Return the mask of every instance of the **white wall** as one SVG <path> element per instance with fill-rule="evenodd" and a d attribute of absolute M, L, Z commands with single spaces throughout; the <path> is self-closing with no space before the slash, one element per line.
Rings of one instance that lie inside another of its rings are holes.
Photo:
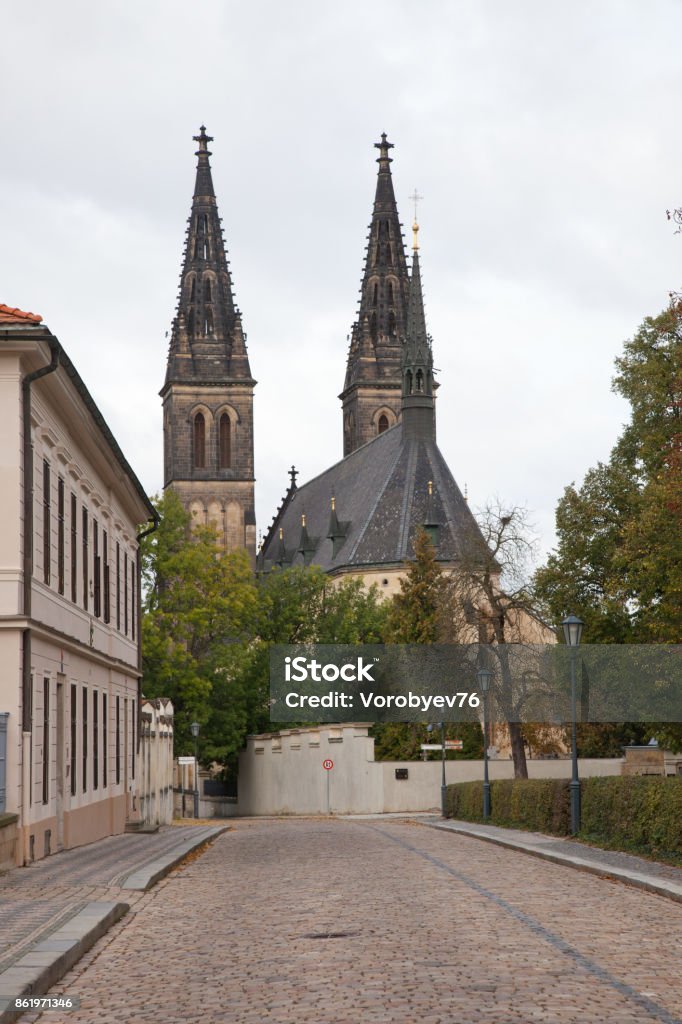
<path fill-rule="evenodd" d="M 440 807 L 441 765 L 440 761 L 420 762 L 374 762 L 374 740 L 368 736 L 368 726 L 348 724 L 301 729 L 248 737 L 246 750 L 240 755 L 238 815 L 284 814 L 371 813 L 432 810 Z M 528 760 L 530 778 L 570 778 L 571 759 Z M 446 761 L 446 783 L 483 780 L 483 761 Z M 584 759 L 579 762 L 580 777 L 621 774 L 622 758 L 610 759 Z M 489 761 L 491 779 L 513 778 L 513 768 L 510 759 Z M 395 773 L 397 768 L 408 769 L 408 780 L 396 780 Z M 327 758 L 335 763 L 329 773 L 322 767 Z"/>

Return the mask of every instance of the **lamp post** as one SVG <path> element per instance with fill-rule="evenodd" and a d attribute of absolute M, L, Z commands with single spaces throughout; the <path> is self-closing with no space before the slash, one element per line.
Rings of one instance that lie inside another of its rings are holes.
<path fill-rule="evenodd" d="M 576 660 L 584 623 L 577 616 L 569 615 L 562 622 L 566 644 L 570 649 L 571 679 L 571 709 L 572 731 L 572 774 L 570 788 L 571 832 L 576 835 L 580 831 L 581 808 L 581 800 L 580 783 L 578 774 L 577 741 L 576 681 Z"/>
<path fill-rule="evenodd" d="M 483 716 L 484 764 L 483 803 L 483 814 L 484 820 L 489 819 L 491 810 L 490 791 L 488 758 L 487 713 L 488 695 L 492 673 L 484 668 L 478 671 L 477 676 L 479 687 L 483 695 Z"/>
<path fill-rule="evenodd" d="M 200 724 L 195 721 L 190 724 L 191 733 L 194 739 L 194 757 L 195 761 L 194 768 L 194 818 L 199 818 L 199 801 L 198 778 L 198 738 L 200 730 Z"/>

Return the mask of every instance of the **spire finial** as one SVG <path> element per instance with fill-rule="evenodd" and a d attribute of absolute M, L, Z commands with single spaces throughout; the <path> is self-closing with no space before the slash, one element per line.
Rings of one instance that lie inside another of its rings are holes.
<path fill-rule="evenodd" d="M 293 463 L 289 471 L 290 481 L 290 489 L 294 489 L 296 486 L 296 480 L 298 473 Z"/>
<path fill-rule="evenodd" d="M 394 145 L 387 140 L 387 135 L 384 131 L 381 135 L 381 141 L 373 145 L 380 150 L 380 157 L 376 159 L 379 162 L 385 161 L 389 163 L 393 161 L 388 154 L 389 149 L 394 148 Z"/>
<path fill-rule="evenodd" d="M 418 250 L 418 234 L 419 230 L 418 217 L 418 204 L 423 198 L 423 196 L 419 194 L 416 188 L 409 198 L 414 205 L 414 219 L 412 227 L 413 233 L 413 251 Z"/>
<path fill-rule="evenodd" d="M 195 155 L 199 156 L 206 155 L 208 158 L 211 154 L 207 147 L 209 142 L 213 141 L 213 137 L 207 135 L 206 132 L 205 125 L 200 125 L 200 135 L 192 137 L 199 145 L 199 149 L 197 150 Z"/>

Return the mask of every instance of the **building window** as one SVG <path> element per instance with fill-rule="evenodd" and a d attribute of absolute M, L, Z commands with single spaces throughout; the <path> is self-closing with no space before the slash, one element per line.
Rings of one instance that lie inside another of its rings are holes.
<path fill-rule="evenodd" d="M 418 369 L 416 373 L 416 391 L 420 394 L 423 390 L 423 373 L 421 369 Z"/>
<path fill-rule="evenodd" d="M 392 305 L 394 301 L 393 284 L 389 282 L 388 287 L 388 302 L 391 306 Z"/>
<path fill-rule="evenodd" d="M 70 504 L 71 517 L 70 532 L 71 547 L 70 552 L 70 567 L 71 579 L 70 583 L 71 589 L 71 599 L 73 603 L 77 603 L 77 501 L 76 496 L 72 494 Z"/>
<path fill-rule="evenodd" d="M 225 412 L 220 416 L 219 427 L 219 466 L 221 469 L 230 468 L 231 464 L 231 421 L 229 416 Z"/>
<path fill-rule="evenodd" d="M 50 730 L 50 678 L 44 678 L 43 687 L 43 740 L 42 763 L 42 800 L 43 804 L 47 804 L 49 800 Z"/>
<path fill-rule="evenodd" d="M 83 506 L 82 513 L 82 572 L 83 594 L 83 606 L 86 611 L 88 608 L 88 589 L 89 585 L 88 572 L 88 514 L 87 509 Z"/>
<path fill-rule="evenodd" d="M 102 693 L 102 756 L 103 767 L 102 776 L 102 784 L 105 789 L 108 784 L 108 779 L 107 775 L 108 769 L 108 698 L 106 693 Z"/>
<path fill-rule="evenodd" d="M 127 637 L 128 633 L 128 557 L 127 553 L 124 553 L 124 569 L 123 582 L 124 604 L 124 632 Z"/>
<path fill-rule="evenodd" d="M 205 311 L 204 332 L 205 336 L 212 335 L 214 330 L 213 313 L 211 308 L 207 308 Z"/>
<path fill-rule="evenodd" d="M 131 728 L 132 738 L 131 761 L 131 776 L 133 780 L 135 778 L 136 758 L 136 743 L 137 733 L 136 710 L 136 702 L 133 698 L 132 703 L 132 709 Z"/>
<path fill-rule="evenodd" d="M 120 718 L 120 697 L 116 696 L 116 721 L 115 744 L 115 758 L 116 784 L 120 784 L 121 774 L 121 767 Z"/>
<path fill-rule="evenodd" d="M 50 584 L 51 568 L 51 491 L 50 466 L 47 460 L 43 460 L 43 564 L 44 582 Z"/>
<path fill-rule="evenodd" d="M 204 300 L 208 302 L 212 301 L 211 281 L 208 278 L 204 280 Z"/>
<path fill-rule="evenodd" d="M 373 289 L 373 305 L 376 306 L 378 302 L 378 285 L 379 284 L 375 283 Z"/>
<path fill-rule="evenodd" d="M 380 434 L 388 430 L 389 425 L 387 415 L 383 414 L 379 417 L 378 424 L 378 433 Z"/>
<path fill-rule="evenodd" d="M 111 618 L 110 599 L 110 573 L 109 558 L 108 535 L 107 531 L 103 529 L 103 576 L 104 598 L 104 622 L 108 624 Z"/>
<path fill-rule="evenodd" d="M 65 495 L 64 482 L 63 478 L 58 477 L 58 550 L 57 554 L 58 582 L 58 593 L 64 596 L 65 586 L 65 567 L 64 563 L 65 549 Z"/>
<path fill-rule="evenodd" d="M 193 277 L 191 280 L 189 301 L 194 303 L 196 292 L 196 279 Z"/>
<path fill-rule="evenodd" d="M 116 629 L 120 632 L 121 624 L 121 610 L 120 597 L 121 587 L 120 564 L 120 545 L 118 541 L 116 543 Z"/>
<path fill-rule="evenodd" d="M 396 332 L 396 320 L 395 315 L 392 310 L 389 314 L 388 323 L 388 332 L 390 336 L 394 336 Z"/>
<path fill-rule="evenodd" d="M 82 784 L 83 792 L 87 792 L 87 771 L 88 749 L 88 696 L 87 689 L 84 685 L 82 692 Z"/>
<path fill-rule="evenodd" d="M 77 756 L 77 688 L 75 684 L 71 684 L 70 714 L 70 742 L 71 746 L 70 755 L 71 795 L 75 797 L 77 790 L 76 774 Z"/>
<path fill-rule="evenodd" d="M 373 341 L 376 342 L 378 337 L 378 328 L 377 317 L 376 312 L 373 312 L 370 321 L 370 333 Z"/>
<path fill-rule="evenodd" d="M 99 550 L 99 524 L 93 516 L 92 526 L 93 530 L 93 549 L 94 571 L 94 597 L 93 601 L 94 607 L 94 615 L 99 618 L 101 615 L 101 562 Z"/>
<path fill-rule="evenodd" d="M 92 718 L 93 722 L 93 789 L 98 789 L 99 783 L 99 695 L 97 690 L 93 690 L 93 697 Z"/>
<path fill-rule="evenodd" d="M 136 635 L 136 613 L 137 607 L 136 596 L 136 561 L 131 558 L 131 637 L 133 641 L 135 641 Z"/>
<path fill-rule="evenodd" d="M 202 413 L 197 413 L 194 419 L 193 426 L 193 445 L 194 467 L 204 469 L 206 464 L 205 457 L 205 440 L 206 434 L 205 419 Z"/>

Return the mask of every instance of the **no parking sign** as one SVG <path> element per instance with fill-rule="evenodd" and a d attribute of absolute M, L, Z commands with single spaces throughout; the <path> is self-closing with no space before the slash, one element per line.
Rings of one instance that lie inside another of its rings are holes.
<path fill-rule="evenodd" d="M 334 762 L 330 759 L 325 759 L 322 765 L 325 770 L 330 771 L 334 766 Z"/>

